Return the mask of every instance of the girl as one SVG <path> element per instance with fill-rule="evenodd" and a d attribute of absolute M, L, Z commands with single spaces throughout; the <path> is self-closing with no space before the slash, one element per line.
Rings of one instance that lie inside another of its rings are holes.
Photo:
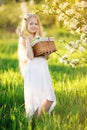
<path fill-rule="evenodd" d="M 38 34 L 38 36 L 42 36 L 41 29 L 41 25 L 38 17 L 34 14 L 27 14 L 24 16 L 22 29 L 20 33 L 19 34 L 20 38 L 19 36 L 18 53 L 20 69 L 24 78 L 24 96 L 25 104 L 26 116 L 32 117 L 31 116 L 35 115 L 34 114 L 38 116 L 44 113 L 50 113 L 53 109 L 56 104 L 56 99 L 52 86 L 52 84 L 48 67 L 45 56 L 34 57 L 34 55 L 32 49 L 32 41 Z M 23 32 L 24 30 L 28 32 L 28 36 L 24 36 Z"/>

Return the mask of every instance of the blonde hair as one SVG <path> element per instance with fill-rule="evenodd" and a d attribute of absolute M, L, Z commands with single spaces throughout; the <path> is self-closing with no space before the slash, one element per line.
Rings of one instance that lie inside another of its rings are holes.
<path fill-rule="evenodd" d="M 20 70 L 22 75 L 24 76 L 25 68 L 26 64 L 28 61 L 28 59 L 26 55 L 26 48 L 24 44 L 24 40 L 25 41 L 22 37 L 19 37 L 18 49 L 18 53 L 19 65 Z M 42 36 L 42 27 L 39 19 L 38 16 L 34 15 L 36 14 L 30 13 L 26 13 L 28 14 L 25 14 L 22 21 L 21 30 L 22 34 L 25 34 L 25 36 L 28 31 L 28 23 L 31 18 L 34 17 L 36 18 L 38 23 L 39 29 L 38 35 L 41 36 Z"/>
<path fill-rule="evenodd" d="M 25 33 L 26 30 L 28 33 L 28 24 L 29 20 L 33 17 L 37 19 L 38 24 L 39 28 L 39 36 L 42 36 L 42 28 L 41 23 L 38 17 L 38 16 L 33 13 L 29 13 L 25 14 L 22 21 L 21 32 L 24 33 Z"/>

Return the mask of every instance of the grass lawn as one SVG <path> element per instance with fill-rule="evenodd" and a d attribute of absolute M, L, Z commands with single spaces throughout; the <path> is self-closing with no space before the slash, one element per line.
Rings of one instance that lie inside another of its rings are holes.
<path fill-rule="evenodd" d="M 59 58 L 55 53 L 51 55 L 49 60 L 47 61 L 49 66 L 51 76 L 54 90 L 56 95 L 57 103 L 55 108 L 51 114 L 49 115 L 45 115 L 43 119 L 42 120 L 35 118 L 35 130 L 87 130 L 87 67 L 78 67 L 77 69 L 73 68 L 72 68 L 68 65 L 64 65 L 59 63 Z M 24 82 L 23 78 L 20 74 L 18 65 L 17 48 L 17 43 L 18 37 L 14 34 L 6 34 L 0 33 L 0 38 L 1 36 L 0 43 L 0 130 L 32 130 L 32 122 L 26 119 L 24 105 L 24 93 L 23 82 Z M 69 40 L 73 37 L 69 34 L 66 35 L 66 32 L 62 31 L 61 33 L 61 31 L 55 34 L 54 36 L 56 37 L 56 42 L 59 52 L 64 52 L 64 50 L 59 43 L 57 44 L 57 39 L 58 40 L 62 38 L 62 37 Z M 72 38 L 75 39 L 76 37 Z"/>

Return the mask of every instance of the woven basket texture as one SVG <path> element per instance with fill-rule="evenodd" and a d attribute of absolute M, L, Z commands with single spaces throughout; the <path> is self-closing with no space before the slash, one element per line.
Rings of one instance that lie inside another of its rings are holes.
<path fill-rule="evenodd" d="M 54 41 L 42 41 L 40 42 L 39 42 L 33 46 L 33 50 L 34 54 L 35 57 L 44 55 L 45 54 L 49 53 L 50 54 L 56 51 L 56 47 Z"/>

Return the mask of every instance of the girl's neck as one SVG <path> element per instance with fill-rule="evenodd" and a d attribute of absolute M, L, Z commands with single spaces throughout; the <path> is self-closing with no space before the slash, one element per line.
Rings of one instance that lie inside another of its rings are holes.
<path fill-rule="evenodd" d="M 30 41 L 31 43 L 32 41 L 35 36 L 35 34 L 33 34 L 29 33 L 28 37 Z"/>

